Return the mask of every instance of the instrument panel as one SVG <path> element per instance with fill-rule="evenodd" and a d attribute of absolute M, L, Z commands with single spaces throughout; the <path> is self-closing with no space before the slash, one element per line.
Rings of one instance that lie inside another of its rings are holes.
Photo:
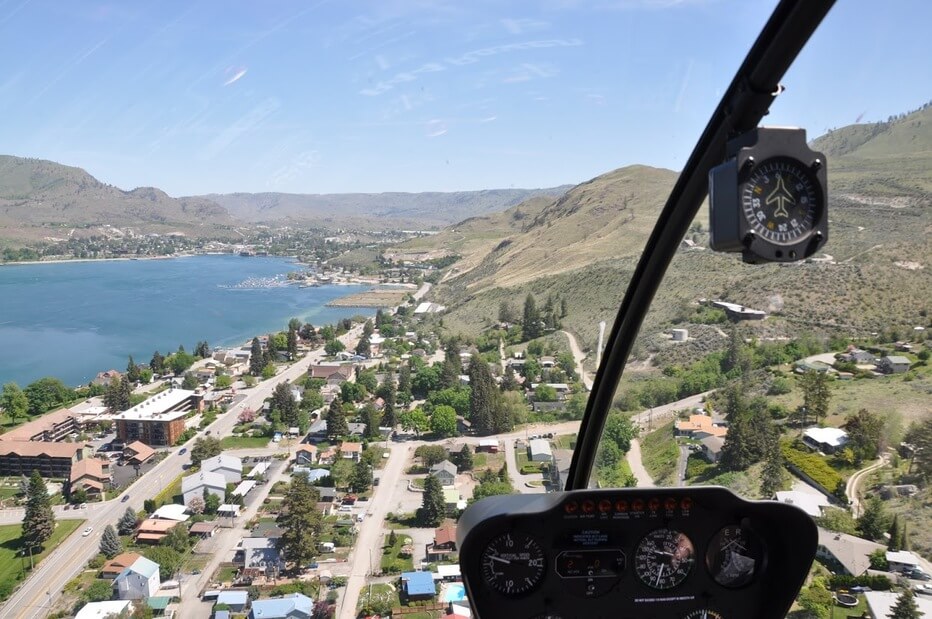
<path fill-rule="evenodd" d="M 458 524 L 461 569 L 470 602 L 479 619 L 557 619 L 610 617 L 614 619 L 735 619 L 784 617 L 806 577 L 817 547 L 817 530 L 811 519 L 796 507 L 776 502 L 743 500 L 722 487 L 586 490 L 540 495 L 511 495 L 485 498 L 466 509 Z"/>

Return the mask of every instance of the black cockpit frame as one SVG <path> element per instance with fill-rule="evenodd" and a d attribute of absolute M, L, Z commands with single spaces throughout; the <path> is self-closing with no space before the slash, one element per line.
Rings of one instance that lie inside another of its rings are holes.
<path fill-rule="evenodd" d="M 737 72 L 696 145 L 665 204 L 630 281 L 607 341 L 602 363 L 598 370 L 583 418 L 566 485 L 567 490 L 587 488 L 604 423 L 633 344 L 650 305 L 672 259 L 708 192 L 708 172 L 724 160 L 726 141 L 758 125 L 781 89 L 780 80 L 833 5 L 835 0 L 782 0 L 775 9 Z"/>

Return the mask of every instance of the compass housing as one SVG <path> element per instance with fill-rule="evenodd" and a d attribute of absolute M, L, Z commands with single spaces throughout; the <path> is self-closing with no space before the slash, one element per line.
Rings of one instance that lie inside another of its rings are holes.
<path fill-rule="evenodd" d="M 711 248 L 716 251 L 742 253 L 743 260 L 750 263 L 791 262 L 809 258 L 824 245 L 828 238 L 827 211 L 827 168 L 824 154 L 810 149 L 806 142 L 806 130 L 798 128 L 760 127 L 732 139 L 726 147 L 727 161 L 711 170 L 709 177 Z"/>

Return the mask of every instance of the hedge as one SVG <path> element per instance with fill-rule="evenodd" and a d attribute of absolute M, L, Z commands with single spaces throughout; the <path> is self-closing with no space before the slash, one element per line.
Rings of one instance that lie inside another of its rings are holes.
<path fill-rule="evenodd" d="M 785 459 L 824 488 L 827 493 L 833 494 L 843 480 L 840 474 L 829 466 L 823 458 L 817 454 L 800 451 L 788 445 L 784 445 L 782 451 Z"/>
<path fill-rule="evenodd" d="M 856 586 L 868 587 L 877 591 L 885 591 L 890 589 L 892 584 L 888 577 L 881 575 L 869 575 L 865 574 L 860 576 L 842 575 L 834 575 L 829 578 L 828 582 L 830 589 L 849 588 Z"/>

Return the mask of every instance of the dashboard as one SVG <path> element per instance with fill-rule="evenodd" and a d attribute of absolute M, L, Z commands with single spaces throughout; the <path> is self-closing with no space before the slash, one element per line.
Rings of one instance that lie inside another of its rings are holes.
<path fill-rule="evenodd" d="M 805 579 L 817 548 L 817 530 L 811 519 L 797 507 L 772 501 L 745 501 L 722 487 L 584 490 L 538 495 L 511 495 L 486 498 L 469 507 L 460 518 L 457 537 L 463 578 L 475 615 L 481 619 L 557 619 L 610 617 L 614 619 L 760 619 L 784 617 Z"/>

